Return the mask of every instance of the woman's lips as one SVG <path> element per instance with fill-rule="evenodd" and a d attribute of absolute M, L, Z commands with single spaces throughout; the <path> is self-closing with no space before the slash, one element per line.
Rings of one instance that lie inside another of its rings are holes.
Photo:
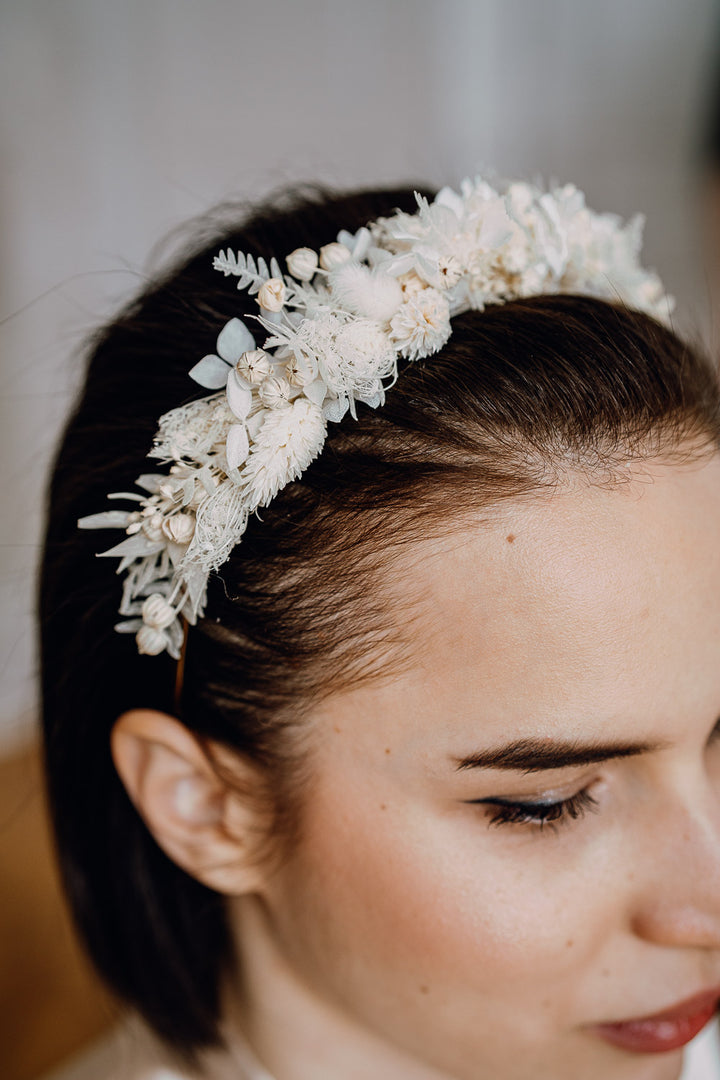
<path fill-rule="evenodd" d="M 612 1023 L 596 1025 L 593 1030 L 609 1042 L 624 1049 L 641 1053 L 656 1053 L 678 1049 L 691 1041 L 712 1018 L 716 1011 L 720 1000 L 720 987 L 696 995 L 670 1008 L 650 1016 Z"/>

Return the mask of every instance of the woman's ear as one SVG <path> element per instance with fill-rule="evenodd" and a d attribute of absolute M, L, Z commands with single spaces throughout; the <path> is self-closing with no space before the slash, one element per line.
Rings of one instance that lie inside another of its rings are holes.
<path fill-rule="evenodd" d="M 133 709 L 121 715 L 114 725 L 111 737 L 111 749 L 116 769 L 132 801 L 159 845 L 172 860 L 201 882 L 222 893 L 235 896 L 262 890 L 266 852 L 259 850 L 263 841 L 269 843 L 263 812 L 263 784 L 259 769 L 238 757 L 233 759 L 234 771 L 241 772 L 242 787 L 229 784 L 217 772 L 199 741 L 178 721 L 165 713 L 148 709 Z"/>

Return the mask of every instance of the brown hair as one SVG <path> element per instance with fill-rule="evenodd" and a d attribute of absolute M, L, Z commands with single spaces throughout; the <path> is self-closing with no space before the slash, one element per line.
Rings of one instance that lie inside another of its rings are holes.
<path fill-rule="evenodd" d="M 228 562 L 211 578 L 206 616 L 188 635 L 181 718 L 192 732 L 234 748 L 268 770 L 285 823 L 292 819 L 296 757 L 293 733 L 304 708 L 332 688 L 374 675 L 384 651 L 393 656 L 396 630 L 376 574 L 430 529 L 440 533 L 462 514 L 541 487 L 569 465 L 594 473 L 630 458 L 673 451 L 689 439 L 716 447 L 720 441 L 720 395 L 713 365 L 648 316 L 581 296 L 541 296 L 459 316 L 447 347 L 429 360 L 405 365 L 382 410 L 359 408 L 357 417 L 332 426 L 323 455 L 252 523 Z M 95 342 L 83 395 L 67 427 L 52 479 L 40 602 L 47 773 L 65 883 L 83 938 L 101 974 L 175 1049 L 188 1054 L 218 1041 L 220 979 L 231 953 L 222 897 L 192 879 L 163 854 L 131 805 L 112 765 L 108 736 L 118 714 L 134 705 L 173 711 L 174 663 L 167 657 L 139 657 L 131 638 L 113 632 L 121 584 L 111 560 L 97 560 L 98 535 L 76 530 L 77 518 L 103 508 L 108 491 L 126 490 L 142 470 L 159 415 L 196 395 L 186 372 L 213 344 L 224 321 L 255 306 L 210 268 L 219 246 L 277 258 L 299 246 L 317 247 L 396 208 L 414 209 L 413 192 L 404 189 L 340 195 L 301 191 L 255 213 L 240 227 L 224 229 L 136 300 Z"/>

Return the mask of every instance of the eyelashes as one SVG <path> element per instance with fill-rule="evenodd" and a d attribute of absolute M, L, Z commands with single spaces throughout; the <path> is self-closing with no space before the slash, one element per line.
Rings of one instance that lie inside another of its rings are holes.
<path fill-rule="evenodd" d="M 589 789 L 584 789 L 569 798 L 554 802 L 514 802 L 490 799 L 476 800 L 477 804 L 487 806 L 491 811 L 488 821 L 489 826 L 515 825 L 535 827 L 541 829 L 549 824 L 553 828 L 581 818 L 588 812 L 596 810 L 598 806 L 597 800 L 590 794 Z"/>

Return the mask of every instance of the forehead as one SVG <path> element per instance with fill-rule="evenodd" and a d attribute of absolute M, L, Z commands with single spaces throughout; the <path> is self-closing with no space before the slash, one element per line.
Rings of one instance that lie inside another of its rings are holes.
<path fill-rule="evenodd" d="M 616 723 L 615 734 L 655 735 L 658 723 L 677 721 L 679 708 L 720 711 L 720 456 L 677 466 L 650 463 L 632 471 L 623 482 L 594 487 L 577 476 L 553 493 L 507 504 L 494 518 L 452 530 L 415 548 L 396 586 L 397 610 L 408 616 L 403 629 L 409 662 L 394 678 L 351 694 L 344 707 L 360 714 L 367 734 L 388 725 L 396 736 L 416 741 L 429 731 L 476 740 L 480 729 L 487 738 L 556 733 L 608 734 L 608 723 Z"/>

